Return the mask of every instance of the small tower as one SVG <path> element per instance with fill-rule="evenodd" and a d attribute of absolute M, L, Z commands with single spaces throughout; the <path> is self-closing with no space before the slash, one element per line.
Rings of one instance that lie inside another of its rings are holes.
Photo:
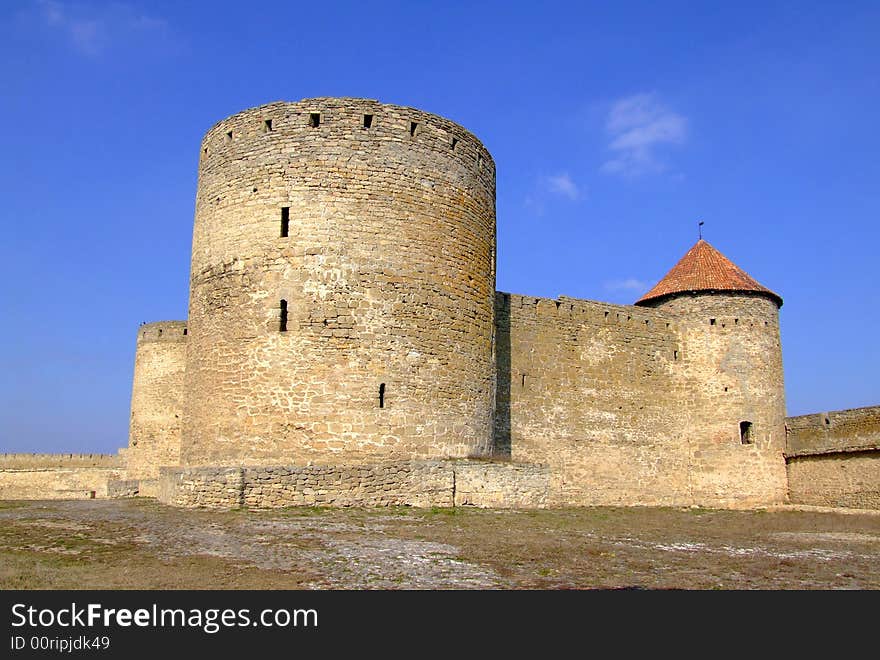
<path fill-rule="evenodd" d="M 670 271 L 635 304 L 660 309 L 679 317 L 682 339 L 682 386 L 686 403 L 687 427 L 682 430 L 691 446 L 691 489 L 695 500 L 730 500 L 753 503 L 779 502 L 784 500 L 786 489 L 785 467 L 783 459 L 785 404 L 778 311 L 782 304 L 781 297 L 756 281 L 707 242 L 701 238 Z"/>

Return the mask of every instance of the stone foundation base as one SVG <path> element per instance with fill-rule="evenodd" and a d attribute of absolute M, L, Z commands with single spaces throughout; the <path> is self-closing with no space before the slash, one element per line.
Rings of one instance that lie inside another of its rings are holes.
<path fill-rule="evenodd" d="M 471 461 L 412 461 L 350 466 L 226 467 L 161 468 L 157 496 L 162 503 L 182 507 L 233 508 L 274 508 L 294 506 L 383 506 L 400 505 L 421 507 L 466 505 L 501 508 L 538 508 L 546 506 L 550 481 L 549 469 L 545 466 Z"/>

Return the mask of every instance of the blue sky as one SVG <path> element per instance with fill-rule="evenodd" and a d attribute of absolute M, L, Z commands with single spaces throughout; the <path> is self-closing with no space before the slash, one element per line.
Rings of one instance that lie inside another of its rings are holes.
<path fill-rule="evenodd" d="M 153 1 L 107 2 L 5 0 L 0 7 L 0 123 L 4 128 L 0 173 L 3 181 L 0 352 L 0 451 L 112 451 L 126 445 L 136 329 L 142 321 L 185 319 L 198 148 L 203 133 L 220 118 L 266 102 L 322 96 L 361 96 L 411 106 L 450 118 L 477 134 L 497 163 L 498 288 L 508 292 L 632 303 L 695 243 L 697 220 L 705 220 L 705 238 L 755 278 L 782 295 L 781 326 L 789 414 L 880 404 L 878 332 L 880 325 L 877 254 L 880 221 L 880 3 L 874 2 L 366 2 L 258 3 Z"/>

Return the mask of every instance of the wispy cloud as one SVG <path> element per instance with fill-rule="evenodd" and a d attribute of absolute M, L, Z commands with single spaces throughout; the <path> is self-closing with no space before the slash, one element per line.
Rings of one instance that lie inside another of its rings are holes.
<path fill-rule="evenodd" d="M 128 43 L 134 39 L 148 37 L 153 39 L 159 36 L 167 36 L 168 24 L 162 19 L 147 15 L 129 4 L 113 3 L 97 7 L 75 5 L 61 2 L 57 0 L 36 0 L 36 6 L 42 21 L 48 28 L 64 35 L 78 52 L 91 56 L 99 55 L 114 45 Z"/>
<path fill-rule="evenodd" d="M 607 281 L 603 283 L 604 288 L 609 291 L 631 291 L 639 293 L 647 291 L 649 287 L 649 283 L 646 282 L 633 277 L 627 277 L 629 278 Z"/>
<path fill-rule="evenodd" d="M 613 103 L 606 120 L 606 129 L 610 138 L 608 148 L 613 154 L 601 167 L 604 172 L 632 177 L 648 173 L 664 171 L 668 167 L 658 155 L 658 149 L 664 145 L 678 145 L 685 142 L 687 135 L 687 118 L 673 111 L 661 103 L 654 93 L 641 93 L 621 99 Z"/>
<path fill-rule="evenodd" d="M 548 176 L 544 178 L 544 183 L 549 192 L 563 196 L 573 201 L 579 199 L 581 194 L 579 187 L 575 183 L 567 172 L 563 172 L 555 175 Z"/>

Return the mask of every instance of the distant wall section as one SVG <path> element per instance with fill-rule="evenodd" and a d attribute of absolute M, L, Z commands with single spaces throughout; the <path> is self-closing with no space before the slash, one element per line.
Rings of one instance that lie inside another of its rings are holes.
<path fill-rule="evenodd" d="M 89 454 L 0 454 L 0 499 L 19 500 L 84 499 L 108 497 L 108 481 L 121 478 L 123 467 L 118 457 L 111 455 Z"/>
<path fill-rule="evenodd" d="M 786 453 L 790 500 L 794 503 L 828 506 L 880 509 L 880 407 L 863 408 L 826 412 L 787 418 L 787 446 Z"/>

